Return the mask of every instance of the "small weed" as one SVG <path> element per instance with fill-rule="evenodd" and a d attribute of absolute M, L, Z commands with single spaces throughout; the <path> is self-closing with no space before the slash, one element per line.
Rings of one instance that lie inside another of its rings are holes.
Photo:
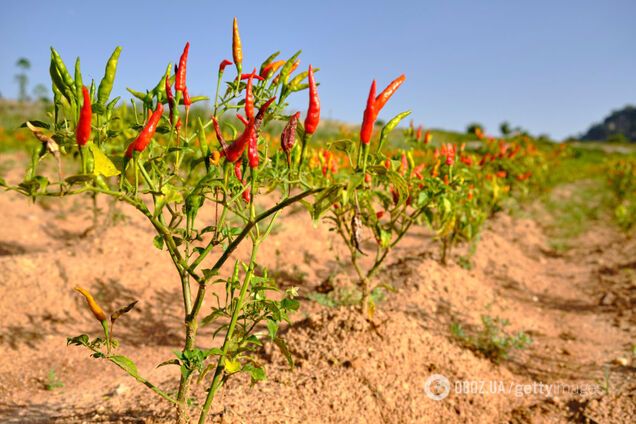
<path fill-rule="evenodd" d="M 333 308 L 344 306 L 348 306 L 359 305 L 362 297 L 361 291 L 357 288 L 340 287 L 328 293 L 321 293 L 315 292 L 308 295 L 309 299 L 323 306 Z M 370 292 L 370 297 L 374 304 L 377 304 L 383 301 L 385 297 L 385 291 L 383 287 L 377 287 Z"/>
<path fill-rule="evenodd" d="M 532 342 L 531 338 L 524 332 L 519 332 L 513 335 L 506 332 L 505 327 L 509 325 L 509 321 L 501 318 L 493 318 L 484 314 L 481 318 L 483 327 L 479 332 L 473 335 L 468 335 L 460 323 L 452 323 L 450 330 L 452 335 L 466 346 L 476 351 L 480 352 L 490 359 L 497 363 L 508 358 L 511 351 L 525 348 L 529 346 Z"/>
<path fill-rule="evenodd" d="M 47 380 L 45 384 L 44 385 L 45 390 L 50 391 L 52 391 L 58 388 L 60 388 L 65 387 L 63 383 L 56 374 L 54 369 L 50 369 L 47 376 Z"/>

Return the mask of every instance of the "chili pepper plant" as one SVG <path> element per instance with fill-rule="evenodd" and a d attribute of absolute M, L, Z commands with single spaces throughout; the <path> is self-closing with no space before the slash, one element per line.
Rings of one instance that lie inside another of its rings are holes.
<path fill-rule="evenodd" d="M 86 347 L 96 359 L 110 361 L 175 406 L 177 423 L 189 422 L 196 412 L 200 423 L 205 422 L 216 395 L 228 378 L 237 373 L 247 373 L 254 382 L 266 378 L 263 366 L 252 352 L 261 347 L 264 337 L 269 337 L 292 362 L 284 341 L 278 335 L 278 328 L 298 306 L 295 288 L 284 291 L 274 300 L 270 293 L 278 290 L 272 278 L 258 266 L 258 252 L 283 210 L 326 189 L 312 184 L 313 179 L 304 177 L 303 157 L 307 142 L 319 124 L 320 108 L 314 67 L 291 78 L 298 63 L 299 51 L 287 60 L 274 61 L 280 53 L 273 53 L 259 68 L 243 74 L 245 66 L 237 20 L 233 24 L 232 56 L 237 75 L 224 82 L 229 60 L 220 62 L 211 118 L 189 123 L 191 105 L 209 98 L 188 95 L 187 64 L 190 47 L 187 43 L 175 67 L 169 63 L 151 91 L 128 90 L 137 100 L 128 107 L 116 107 L 120 98 L 110 99 L 121 48 L 114 49 L 98 87 L 93 80 L 87 87 L 82 79 L 79 58 L 72 77 L 60 55 L 52 48 L 50 71 L 55 104 L 48 123 L 33 121 L 25 123 L 39 141 L 23 181 L 15 186 L 2 181 L 5 188 L 32 198 L 105 195 L 128 204 L 144 216 L 156 232 L 155 246 L 168 254 L 178 274 L 181 286 L 185 334 L 181 351 L 160 365 L 179 367 L 180 380 L 177 388 L 163 388 L 143 377 L 132 359 L 119 353 L 114 322 L 135 307 L 134 303 L 107 314 L 84 287 L 76 287 L 103 328 L 103 335 L 94 339 L 85 334 L 67 339 L 69 344 Z M 283 151 L 269 151 L 260 134 L 263 126 L 275 119 L 290 123 L 284 135 Z M 298 121 L 298 114 L 286 115 L 287 97 L 309 88 L 309 110 L 303 127 Z M 58 177 L 49 179 L 40 172 L 42 165 L 53 155 Z M 274 205 L 264 208 L 255 203 L 261 193 L 279 196 Z M 214 340 L 197 338 L 199 327 L 215 324 Z M 192 399 L 192 384 L 207 386 L 204 399 Z M 248 257 L 237 257 L 236 250 L 242 244 L 249 245 Z M 237 128 L 226 116 L 235 114 L 242 123 Z M 209 132 L 213 132 L 219 146 L 208 144 Z M 202 210 L 211 211 L 212 220 L 199 216 Z M 224 296 L 206 294 L 219 286 Z M 265 324 L 266 334 L 258 333 L 259 324 Z M 298 132 L 302 145 L 293 142 Z"/>

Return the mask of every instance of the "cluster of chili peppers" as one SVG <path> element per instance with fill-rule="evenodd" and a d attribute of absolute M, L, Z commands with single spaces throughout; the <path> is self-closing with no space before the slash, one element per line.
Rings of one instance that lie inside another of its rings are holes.
<path fill-rule="evenodd" d="M 373 80 L 369 93 L 366 107 L 363 114 L 363 120 L 360 132 L 360 139 L 364 146 L 369 145 L 372 135 L 374 126 L 380 111 L 384 107 L 386 103 L 399 87 L 404 82 L 406 78 L 403 74 L 390 83 L 380 94 L 376 96 L 376 81 Z"/>

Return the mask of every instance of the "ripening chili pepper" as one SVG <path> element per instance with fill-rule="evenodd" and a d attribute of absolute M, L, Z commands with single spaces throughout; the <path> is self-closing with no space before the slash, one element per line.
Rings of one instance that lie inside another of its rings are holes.
<path fill-rule="evenodd" d="M 497 177 L 500 178 L 506 178 L 507 174 L 507 172 L 505 171 L 498 171 L 496 174 Z"/>
<path fill-rule="evenodd" d="M 82 86 L 83 102 L 81 110 L 79 119 L 76 130 L 76 140 L 79 147 L 84 146 L 88 141 L 90 137 L 91 133 L 91 127 L 92 109 L 90 95 L 88 89 L 84 86 Z"/>
<path fill-rule="evenodd" d="M 387 157 L 384 163 L 384 165 L 387 170 L 391 170 L 391 160 L 388 158 Z"/>
<path fill-rule="evenodd" d="M 281 134 L 281 147 L 287 158 L 288 165 L 291 165 L 291 151 L 295 143 L 296 131 L 297 124 L 300 117 L 300 112 L 296 112 L 295 114 L 291 116 L 287 124 L 283 130 Z"/>
<path fill-rule="evenodd" d="M 390 192 L 392 196 L 393 201 L 396 206 L 399 202 L 399 192 L 394 188 L 396 187 L 391 186 L 390 188 Z"/>
<path fill-rule="evenodd" d="M 211 153 L 210 163 L 214 165 L 218 165 L 220 162 L 221 154 L 217 151 L 215 151 Z"/>
<path fill-rule="evenodd" d="M 432 139 L 432 135 L 430 131 L 426 131 L 425 135 L 424 136 L 424 144 L 428 144 L 430 143 Z"/>
<path fill-rule="evenodd" d="M 376 217 L 377 219 L 381 219 L 384 215 L 386 213 L 382 210 L 376 212 Z"/>
<path fill-rule="evenodd" d="M 417 129 L 416 136 L 416 141 L 419 141 L 422 137 L 422 128 L 420 125 Z"/>
<path fill-rule="evenodd" d="M 268 78 L 272 75 L 281 67 L 285 64 L 285 60 L 279 60 L 266 65 L 260 73 L 260 76 L 264 78 Z"/>
<path fill-rule="evenodd" d="M 460 161 L 466 165 L 469 166 L 471 166 L 473 162 L 471 157 L 462 155 L 460 158 Z"/>
<path fill-rule="evenodd" d="M 366 173 L 364 177 L 364 179 L 365 183 L 370 184 L 372 181 L 372 176 L 370 174 Z"/>
<path fill-rule="evenodd" d="M 246 87 L 245 108 L 246 117 L 251 121 L 254 117 L 254 106 L 253 85 L 253 79 L 256 70 L 254 70 L 249 76 Z"/>
<path fill-rule="evenodd" d="M 399 171 L 400 175 L 404 176 L 408 168 L 408 161 L 406 153 L 403 152 L 401 156 L 401 161 Z"/>
<path fill-rule="evenodd" d="M 187 59 L 190 45 L 188 41 L 184 48 L 182 55 L 181 55 L 175 77 L 175 91 L 183 91 L 186 87 L 186 81 Z"/>
<path fill-rule="evenodd" d="M 444 174 L 444 180 L 443 180 L 445 185 L 449 185 L 449 177 L 447 173 L 445 176 Z"/>
<path fill-rule="evenodd" d="M 88 291 L 81 287 L 78 286 L 73 289 L 78 292 L 84 296 L 88 304 L 89 308 L 97 320 L 101 322 L 106 321 L 108 318 L 106 314 L 103 310 L 97 303 L 92 296 Z"/>
<path fill-rule="evenodd" d="M 165 90 L 168 104 L 169 108 L 169 120 L 171 125 L 174 125 L 174 119 L 177 114 L 177 109 L 175 108 L 176 102 L 172 90 L 169 75 L 169 71 L 167 71 L 165 81 Z M 175 127 L 178 131 L 181 126 L 180 119 L 177 115 L 177 123 Z"/>
<path fill-rule="evenodd" d="M 236 20 L 236 16 L 233 21 L 233 39 L 232 43 L 233 55 L 234 63 L 235 63 L 239 74 L 242 67 L 243 54 L 242 50 L 242 46 L 239 32 L 237 18 Z"/>
<path fill-rule="evenodd" d="M 375 105 L 376 115 L 383 108 L 386 103 L 399 87 L 406 79 L 404 73 L 394 80 L 378 95 L 375 101 Z"/>
<path fill-rule="evenodd" d="M 309 89 L 309 104 L 307 114 L 305 121 L 305 134 L 312 135 L 315 131 L 319 123 L 320 117 L 320 101 L 318 95 L 313 69 L 311 65 L 309 65 L 308 77 Z"/>
<path fill-rule="evenodd" d="M 233 62 L 229 60 L 225 59 L 220 63 L 219 68 L 219 74 L 222 74 L 227 66 L 233 64 Z"/>
<path fill-rule="evenodd" d="M 129 159 L 133 157 L 133 151 L 142 152 L 147 147 L 155 133 L 157 127 L 163 112 L 163 105 L 159 103 L 143 129 L 138 136 L 128 147 L 124 156 Z"/>
<path fill-rule="evenodd" d="M 370 90 L 368 98 L 366 107 L 363 114 L 363 120 L 360 132 L 360 139 L 363 144 L 368 145 L 370 142 L 372 134 L 376 116 L 375 103 L 376 81 L 373 80 Z"/>

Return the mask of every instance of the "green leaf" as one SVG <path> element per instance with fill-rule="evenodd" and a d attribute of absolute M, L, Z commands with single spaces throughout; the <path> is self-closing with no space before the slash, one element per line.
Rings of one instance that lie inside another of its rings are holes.
<path fill-rule="evenodd" d="M 153 244 L 157 249 L 162 250 L 164 245 L 164 239 L 162 235 L 158 235 L 153 238 Z"/>
<path fill-rule="evenodd" d="M 273 340 L 275 339 L 279 326 L 276 322 L 268 318 L 267 322 L 267 326 L 270 338 Z"/>
<path fill-rule="evenodd" d="M 50 124 L 37 120 L 30 120 L 26 122 L 25 122 L 20 125 L 20 128 L 27 128 L 27 123 L 30 123 L 32 126 L 42 128 L 48 129 L 50 128 Z"/>
<path fill-rule="evenodd" d="M 287 360 L 290 367 L 294 367 L 294 362 L 290 352 L 284 340 L 278 337 L 274 339 L 274 342 L 278 347 L 281 352 L 285 357 Z"/>
<path fill-rule="evenodd" d="M 88 335 L 84 334 L 75 337 L 71 337 L 67 338 L 67 346 L 69 345 L 88 346 L 89 344 L 89 339 Z"/>
<path fill-rule="evenodd" d="M 96 175 L 101 175 L 105 177 L 110 177 L 115 176 L 120 174 L 120 172 L 106 155 L 93 143 L 89 142 L 87 146 L 93 155 L 94 161 L 94 168 L 93 173 Z"/>
<path fill-rule="evenodd" d="M 121 355 L 113 355 L 108 357 L 109 360 L 117 365 L 125 371 L 132 376 L 137 379 L 141 378 L 138 372 L 137 366 L 135 364 L 131 359 L 125 356 Z"/>
<path fill-rule="evenodd" d="M 243 371 L 248 373 L 251 377 L 251 381 L 253 384 L 259 381 L 262 381 L 266 379 L 266 374 L 263 368 L 254 366 L 251 364 L 247 364 L 243 367 Z"/>
<path fill-rule="evenodd" d="M 80 174 L 71 176 L 65 178 L 65 180 L 68 184 L 72 185 L 76 183 L 90 182 L 94 179 L 94 175 L 90 174 Z"/>
<path fill-rule="evenodd" d="M 286 309 L 291 311 L 295 311 L 299 308 L 300 304 L 299 304 L 298 300 L 285 298 L 281 300 L 281 306 Z"/>
<path fill-rule="evenodd" d="M 157 368 L 169 365 L 180 365 L 180 361 L 177 359 L 171 359 L 162 362 L 159 364 L 158 364 L 156 368 Z"/>

